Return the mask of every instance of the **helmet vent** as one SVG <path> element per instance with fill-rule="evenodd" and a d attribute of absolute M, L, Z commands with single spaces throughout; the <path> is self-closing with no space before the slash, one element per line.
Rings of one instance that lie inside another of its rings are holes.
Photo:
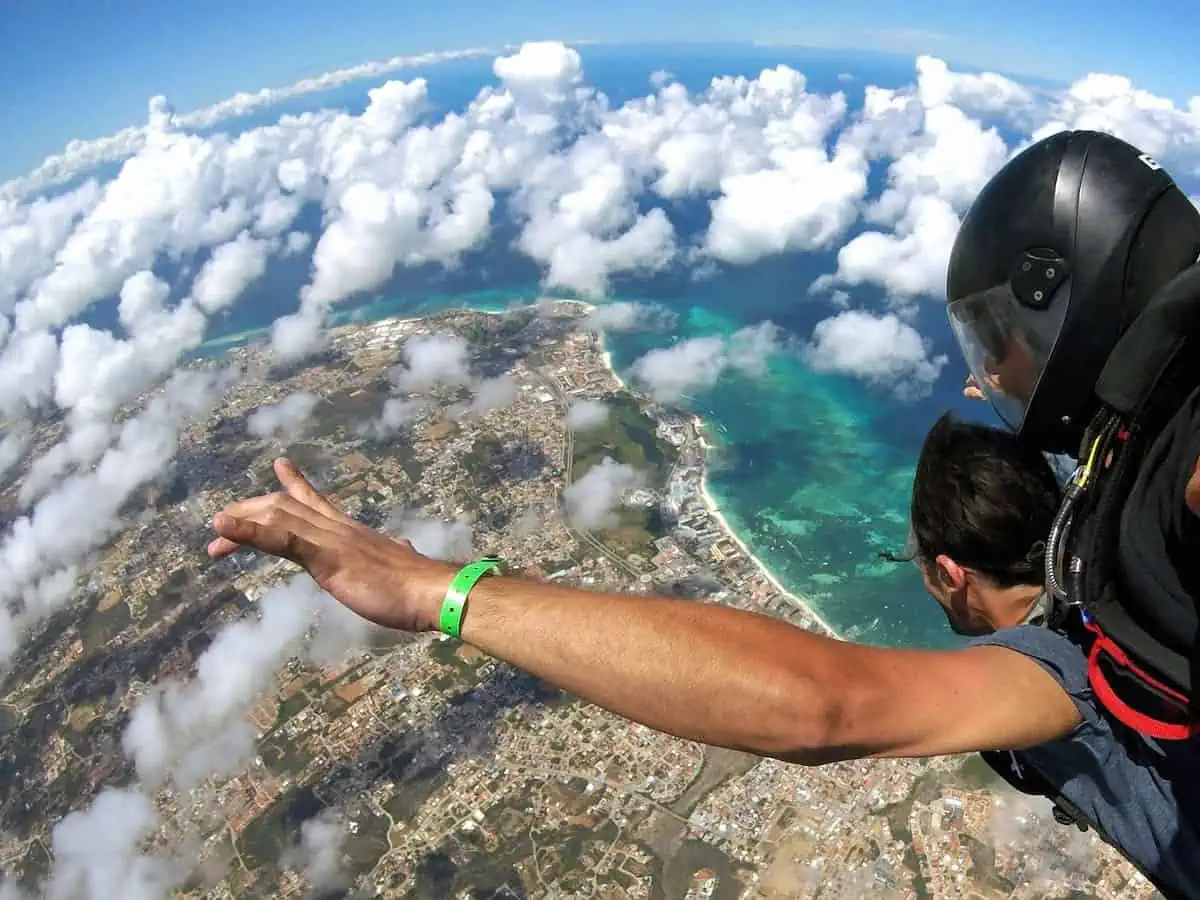
<path fill-rule="evenodd" d="M 1055 292 L 1069 276 L 1069 268 L 1066 260 L 1059 254 L 1052 250 L 1044 248 L 1033 248 L 1020 255 L 1014 267 L 1010 280 L 1014 296 L 1024 306 L 1042 311 L 1048 307 Z"/>

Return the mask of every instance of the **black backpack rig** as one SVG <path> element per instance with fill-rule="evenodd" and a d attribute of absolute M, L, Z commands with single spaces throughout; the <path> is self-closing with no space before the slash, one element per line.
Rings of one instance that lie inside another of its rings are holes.
<path fill-rule="evenodd" d="M 1193 686 L 1200 683 L 1200 570 L 1200 520 L 1183 507 L 1179 470 L 1162 465 L 1170 457 L 1193 468 L 1200 453 L 1200 267 L 1197 263 L 1163 286 L 1123 335 L 1107 361 L 1095 390 L 1099 405 L 1081 441 L 1078 467 L 1068 484 L 1045 548 L 1046 626 L 1074 636 L 1087 651 L 1089 684 L 1103 708 L 1126 728 L 1155 740 L 1186 740 L 1200 736 L 1200 704 L 1192 704 Z M 1048 797 L 1058 823 L 1093 829 L 1109 844 L 1108 836 L 1033 768 L 1008 751 L 984 751 L 980 756 L 1007 782 L 1020 792 Z M 1164 539 L 1160 521 L 1147 521 L 1150 513 L 1177 517 L 1176 534 Z M 1142 871 L 1167 898 L 1179 896 Z M 1179 560 L 1195 569 L 1180 573 Z"/>
<path fill-rule="evenodd" d="M 1050 627 L 1082 627 L 1087 633 L 1089 683 L 1106 710 L 1126 727 L 1158 740 L 1184 740 L 1200 735 L 1200 710 L 1191 703 L 1200 628 L 1200 583 L 1187 569 L 1191 560 L 1200 574 L 1200 523 L 1183 506 L 1182 490 L 1200 451 L 1200 267 L 1190 267 L 1163 287 L 1126 331 L 1108 359 L 1095 388 L 1101 406 L 1084 434 L 1079 454 L 1080 465 L 1068 485 L 1047 542 L 1046 579 Z M 1171 534 L 1164 534 L 1163 516 L 1172 519 Z"/>

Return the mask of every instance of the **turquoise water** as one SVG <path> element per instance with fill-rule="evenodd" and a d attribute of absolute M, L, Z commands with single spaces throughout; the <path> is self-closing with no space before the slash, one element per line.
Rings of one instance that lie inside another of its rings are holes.
<path fill-rule="evenodd" d="M 907 508 L 915 455 L 911 440 L 889 439 L 878 421 L 893 411 L 885 400 L 866 393 L 842 379 L 813 373 L 793 353 L 774 357 L 763 379 L 727 372 L 714 388 L 687 401 L 711 426 L 710 487 L 732 527 L 785 586 L 809 600 L 814 609 L 844 636 L 888 645 L 945 646 L 954 642 L 939 611 L 925 595 L 913 567 L 879 561 L 878 551 L 903 547 L 907 531 Z M 384 296 L 337 313 L 337 323 L 417 315 L 450 308 L 498 310 L 533 300 L 541 293 L 535 286 L 524 289 L 491 289 L 459 294 L 412 297 Z M 624 373 L 647 350 L 684 338 L 730 333 L 746 323 L 694 302 L 655 300 L 673 309 L 680 319 L 671 334 L 639 333 L 608 335 L 607 342 L 617 369 Z M 266 336 L 266 329 L 252 329 L 209 343 L 207 355 Z"/>

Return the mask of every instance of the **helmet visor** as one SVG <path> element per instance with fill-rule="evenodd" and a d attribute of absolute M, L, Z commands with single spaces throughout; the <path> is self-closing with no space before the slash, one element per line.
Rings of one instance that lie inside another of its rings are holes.
<path fill-rule="evenodd" d="M 1062 327 L 1069 301 L 1069 281 L 1062 286 L 1046 310 L 1036 310 L 1020 305 L 1007 283 L 957 300 L 947 305 L 950 323 L 956 339 L 975 381 L 1006 425 L 1014 431 L 1019 431 Z"/>

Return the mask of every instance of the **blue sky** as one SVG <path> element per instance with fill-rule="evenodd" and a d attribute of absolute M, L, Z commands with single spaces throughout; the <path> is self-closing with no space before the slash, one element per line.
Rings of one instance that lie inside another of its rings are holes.
<path fill-rule="evenodd" d="M 1200 91 L 1200 65 L 1195 60 L 1195 35 L 1200 33 L 1200 5 L 1193 0 L 1148 0 L 1140 4 L 1103 0 L 1010 0 L 1004 4 L 930 0 L 803 3 L 796 0 L 618 0 L 562 2 L 558 0 L 375 0 L 293 0 L 286 4 L 264 0 L 210 0 L 176 3 L 159 0 L 8 0 L 0 14 L 0 101 L 6 138 L 0 152 L 0 179 L 28 169 L 72 138 L 97 138 L 144 119 L 147 97 L 163 92 L 181 112 L 206 105 L 243 89 L 285 85 L 304 76 L 398 54 L 499 45 L 531 39 L 626 41 L 782 41 L 915 55 L 926 51 L 959 65 L 1026 74 L 1065 82 L 1090 70 L 1130 75 L 1140 87 L 1181 100 Z"/>

